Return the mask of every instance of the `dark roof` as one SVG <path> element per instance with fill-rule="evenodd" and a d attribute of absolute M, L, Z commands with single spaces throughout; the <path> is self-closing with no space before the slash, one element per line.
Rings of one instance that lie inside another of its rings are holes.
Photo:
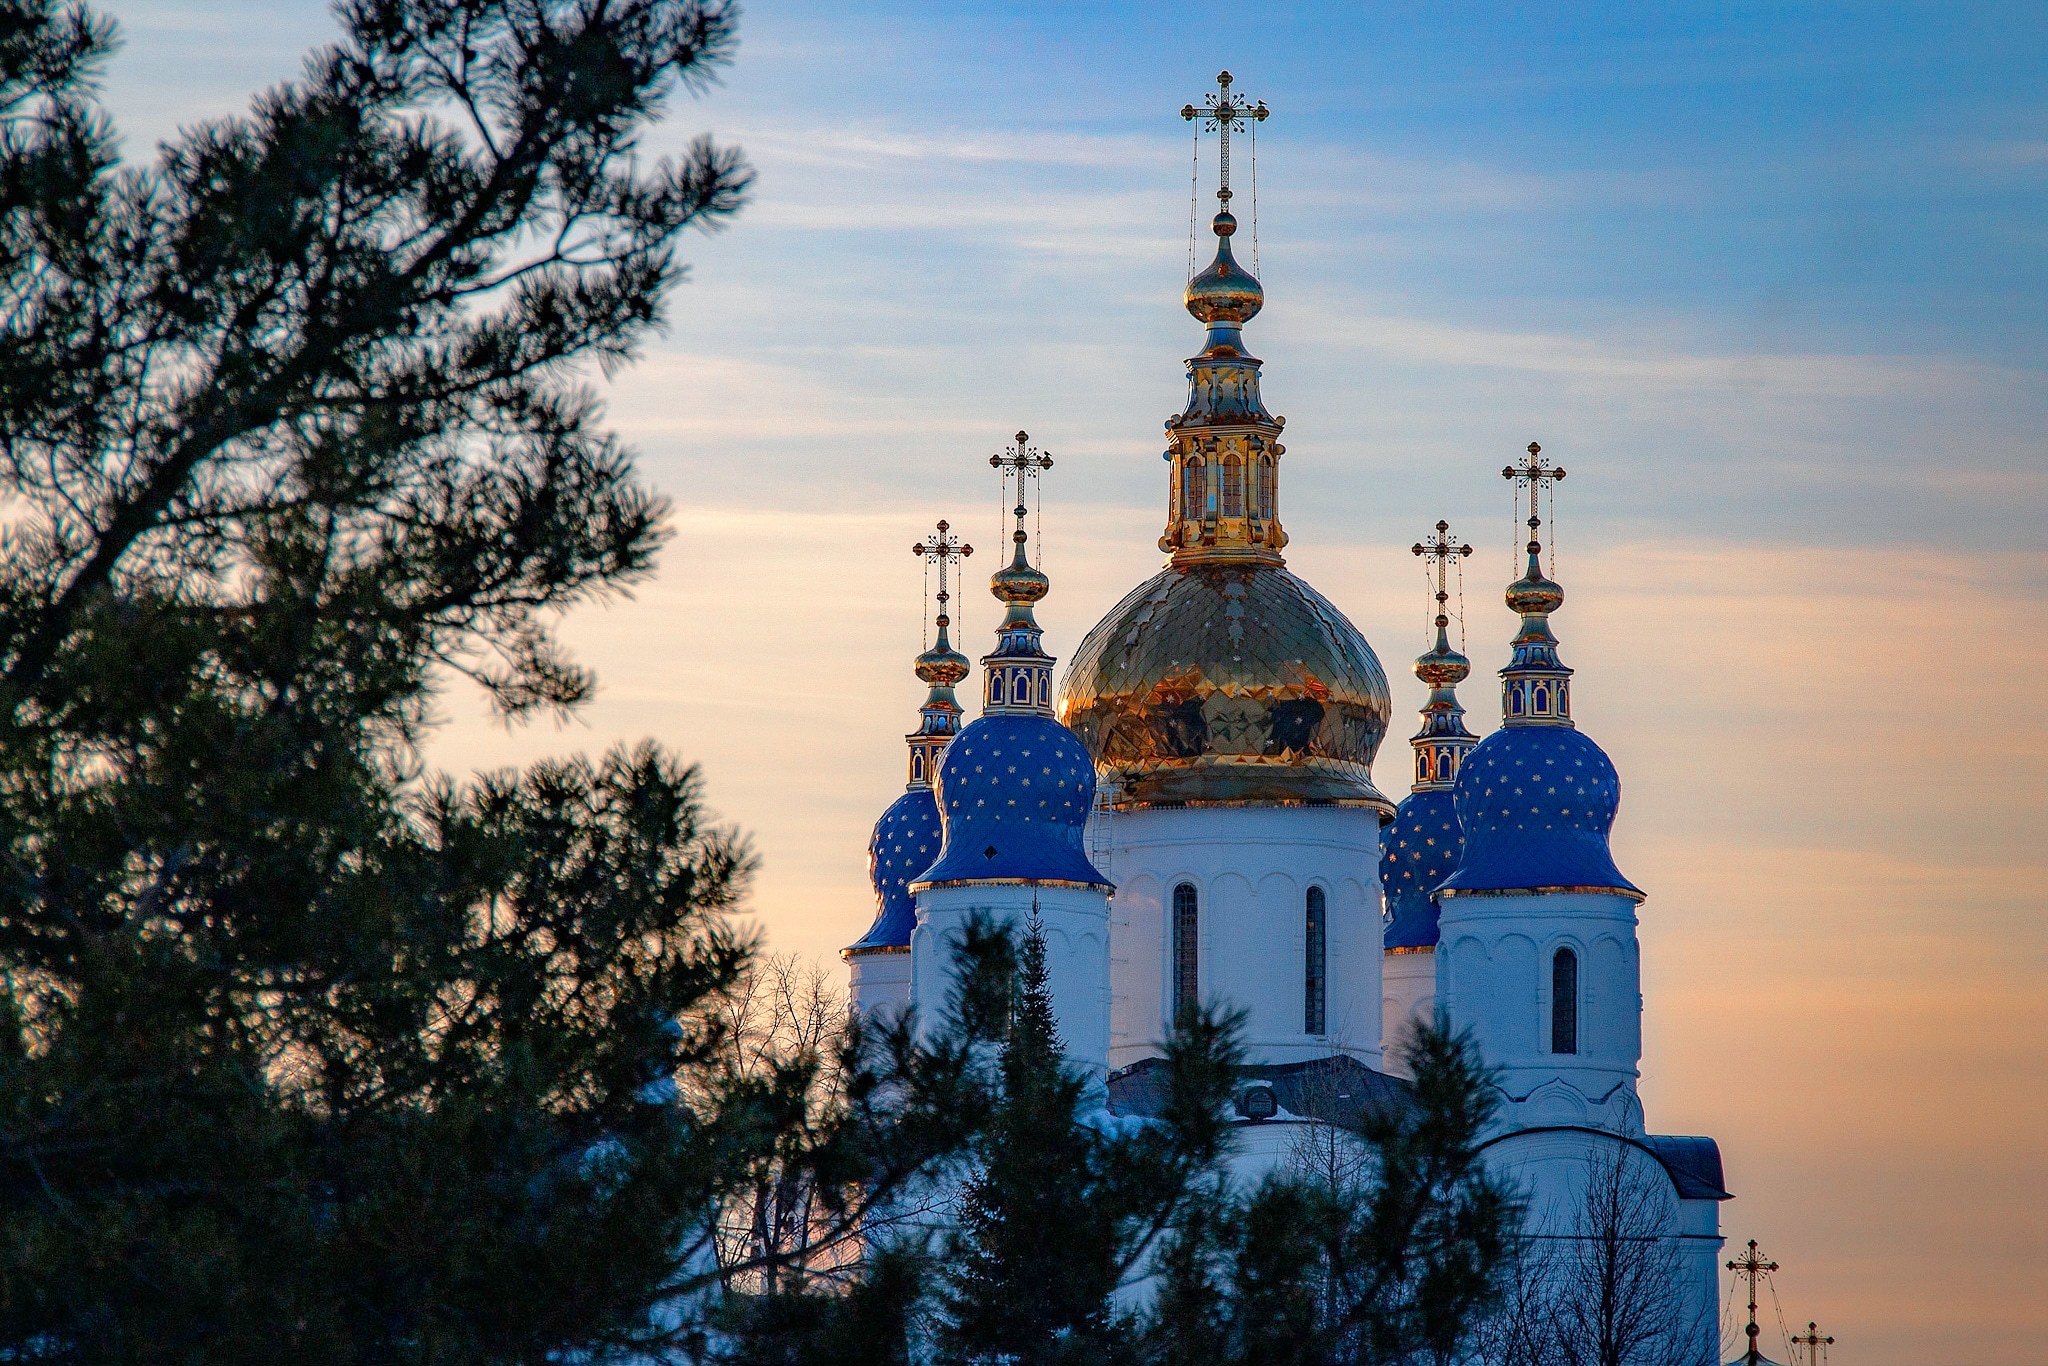
<path fill-rule="evenodd" d="M 1722 1165 L 1717 1143 L 1712 1138 L 1695 1136 L 1646 1135 L 1639 1138 L 1584 1124 L 1538 1125 L 1496 1133 L 1481 1143 L 1482 1149 L 1525 1134 L 1561 1132 L 1584 1132 L 1624 1142 L 1648 1152 L 1664 1168 L 1680 1198 L 1722 1200 L 1735 1198 L 1724 1187 Z"/>
<path fill-rule="evenodd" d="M 1721 1156 L 1715 1139 L 1703 1136 L 1647 1135 L 1644 1142 L 1670 1175 L 1681 1199 L 1729 1199 L 1733 1196 L 1726 1190 Z"/>
<path fill-rule="evenodd" d="M 1292 1116 L 1303 1116 L 1355 1128 L 1368 1110 L 1390 1106 L 1405 1110 L 1415 1105 L 1408 1082 L 1374 1070 L 1349 1055 L 1333 1055 L 1297 1063 L 1248 1065 L 1240 1069 L 1239 1091 L 1253 1081 L 1270 1085 L 1281 1110 Z M 1163 1112 L 1168 1073 L 1164 1058 L 1147 1058 L 1110 1074 L 1107 1084 L 1112 1111 L 1122 1115 L 1155 1116 Z"/>

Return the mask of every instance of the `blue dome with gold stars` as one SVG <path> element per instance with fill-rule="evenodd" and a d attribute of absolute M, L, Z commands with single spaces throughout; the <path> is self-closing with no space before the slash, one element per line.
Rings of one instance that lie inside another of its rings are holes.
<path fill-rule="evenodd" d="M 947 750 L 937 774 L 937 809 L 943 821 L 944 845 L 938 861 L 915 878 L 915 885 L 984 880 L 1064 882 L 1110 886 L 1085 852 L 1084 831 L 1097 783 L 1091 757 L 1079 738 L 1050 716 L 1022 713 L 985 715 L 964 728 Z"/>
<path fill-rule="evenodd" d="M 1527 463 L 1502 472 L 1530 488 L 1526 570 L 1507 590 L 1504 601 L 1520 618 L 1509 664 L 1499 671 L 1503 690 L 1502 727 L 1473 748 L 1460 765 L 1454 787 L 1456 812 L 1466 840 L 1460 867 L 1437 889 L 1441 893 L 1574 890 L 1611 891 L 1641 899 L 1643 893 L 1619 873 L 1609 849 L 1609 834 L 1620 805 L 1620 784 L 1614 764 L 1595 742 L 1576 729 L 1571 704 L 1572 669 L 1562 663 L 1549 617 L 1564 603 L 1564 589 L 1543 571 L 1536 500 L 1541 486 L 1565 474 L 1542 461 L 1539 444 L 1530 443 Z"/>
<path fill-rule="evenodd" d="M 1466 838 L 1459 869 L 1439 887 L 1459 892 L 1553 889 L 1603 890 L 1642 895 L 1617 869 L 1607 842 L 1620 802 L 1619 778 L 1613 763 L 1595 742 L 1573 727 L 1548 726 L 1503 727 L 1477 745 L 1463 761 L 1455 786 L 1456 813 Z"/>
<path fill-rule="evenodd" d="M 1383 832 L 1381 874 L 1390 921 L 1383 941 L 1386 948 L 1432 948 L 1439 942 L 1438 909 L 1433 898 L 1436 888 L 1458 867 L 1465 842 L 1455 808 L 1453 792 L 1447 788 L 1429 788 L 1412 792 L 1400 802 L 1393 823 Z"/>
<path fill-rule="evenodd" d="M 1033 606 L 1049 593 L 1050 579 L 1027 561 L 1026 482 L 1052 463 L 1019 431 L 1009 452 L 991 460 L 1017 488 L 1012 562 L 991 576 L 991 593 L 1006 607 L 994 652 L 983 657 L 984 713 L 953 739 L 937 769 L 934 785 L 945 837 L 939 860 L 915 879 L 910 887 L 976 881 L 1043 882 L 1111 886 L 1085 853 L 1084 832 L 1097 786 L 1093 760 L 1080 739 L 1052 716 L 1052 657 L 1045 653 Z"/>
<path fill-rule="evenodd" d="M 878 821 L 869 843 L 869 872 L 878 910 L 877 918 L 860 940 L 850 947 L 853 952 L 908 947 L 916 923 L 915 901 L 908 889 L 910 881 L 934 860 L 942 846 L 942 825 L 932 789 L 919 786 L 900 795 Z"/>

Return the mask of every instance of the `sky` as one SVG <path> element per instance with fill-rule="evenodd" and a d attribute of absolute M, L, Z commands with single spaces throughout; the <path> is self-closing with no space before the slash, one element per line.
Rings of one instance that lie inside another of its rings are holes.
<path fill-rule="evenodd" d="M 1257 238 L 1267 308 L 1248 330 L 1272 409 L 1290 418 L 1281 489 L 1293 567 L 1353 617 L 1393 677 L 1396 718 L 1376 779 L 1402 792 L 1429 598 L 1409 546 L 1441 516 L 1474 545 L 1463 593 L 1473 726 L 1491 729 L 1513 618 L 1500 601 L 1519 534 L 1499 471 L 1533 438 L 1571 472 L 1557 498 L 1559 616 L 1580 725 L 1612 754 L 1624 779 L 1616 858 L 1644 889 L 1645 1107 L 1655 1130 L 1717 1136 L 1736 1198 L 1722 1208 L 1731 1250 L 1753 1236 L 1777 1260 L 1784 1321 L 1835 1333 L 1837 1366 L 2029 1366 L 2048 1355 L 2048 629 L 2048 9 L 2035 4 L 1403 5 L 833 4 L 756 0 L 723 85 L 674 107 L 651 152 L 707 134 L 745 149 L 759 181 L 731 230 L 685 243 L 693 271 L 641 361 L 603 380 L 613 424 L 675 507 L 675 536 L 650 584 L 562 624 L 602 689 L 575 720 L 504 730 L 472 694 L 448 692 L 436 761 L 459 773 L 651 737 L 701 764 L 711 805 L 751 837 L 761 862 L 751 905 L 771 949 L 829 959 L 872 918 L 863 854 L 872 820 L 902 787 L 902 736 L 915 722 L 922 577 L 907 545 L 944 516 L 993 557 L 1002 540 L 990 454 L 1021 427 L 1057 459 L 1044 491 L 1047 644 L 1058 655 L 1159 562 L 1162 420 L 1182 402 L 1192 137 L 1177 115 L 1226 66 L 1274 115 L 1259 131 Z M 106 91 L 133 158 L 193 122 L 234 112 L 333 30 L 316 2 L 112 3 L 127 39 Z M 981 654 L 998 613 L 973 576 L 959 605 L 963 649 Z M 1233 152 L 1249 246 L 1248 147 Z"/>

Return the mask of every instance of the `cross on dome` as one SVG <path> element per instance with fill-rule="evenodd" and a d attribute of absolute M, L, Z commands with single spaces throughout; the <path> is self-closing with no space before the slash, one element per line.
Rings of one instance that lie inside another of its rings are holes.
<path fill-rule="evenodd" d="M 1433 648 L 1415 660 L 1414 674 L 1431 689 L 1422 712 L 1422 727 L 1410 742 L 1414 750 L 1414 791 L 1449 789 L 1455 781 L 1464 756 L 1478 741 L 1463 724 L 1464 711 L 1455 694 L 1456 685 L 1470 675 L 1470 660 L 1449 645 L 1447 634 L 1448 571 L 1452 564 L 1472 554 L 1473 548 L 1451 536 L 1448 521 L 1439 520 L 1430 539 L 1415 543 L 1410 550 L 1434 571 L 1435 633 Z"/>
<path fill-rule="evenodd" d="M 1526 447 L 1527 455 L 1521 463 L 1503 467 L 1502 476 L 1514 483 L 1518 494 L 1524 486 L 1529 490 L 1529 513 L 1527 524 L 1530 534 L 1526 549 L 1530 558 L 1530 575 L 1536 577 L 1536 558 L 1541 548 L 1539 534 L 1541 522 L 1538 510 L 1538 495 L 1546 484 L 1553 486 L 1564 479 L 1568 473 L 1562 466 L 1553 466 L 1543 454 L 1539 443 L 1533 441 Z"/>
<path fill-rule="evenodd" d="M 1794 1347 L 1805 1347 L 1805 1366 L 1824 1366 L 1826 1358 L 1826 1348 L 1835 1342 L 1833 1335 L 1823 1335 L 1818 1332 L 1816 1321 L 1809 1321 L 1807 1334 L 1792 1337 L 1791 1341 Z"/>
<path fill-rule="evenodd" d="M 1448 568 L 1454 559 L 1468 557 L 1474 552 L 1471 545 L 1455 541 L 1449 534 L 1449 522 L 1440 519 L 1435 525 L 1435 534 L 1427 541 L 1415 543 L 1411 548 L 1413 554 L 1425 558 L 1434 571 L 1437 609 L 1435 624 L 1439 632 L 1439 649 L 1448 648 L 1443 633 L 1449 624 L 1445 609 L 1448 599 L 1446 585 Z"/>
<path fill-rule="evenodd" d="M 1549 462 L 1538 443 L 1530 442 L 1524 461 L 1503 468 L 1502 475 L 1515 484 L 1517 495 L 1524 486 L 1529 490 L 1527 565 L 1523 577 L 1508 585 L 1506 603 L 1521 616 L 1521 625 L 1513 641 L 1511 662 L 1499 672 L 1503 682 L 1503 724 L 1507 726 L 1536 725 L 1572 726 L 1569 681 L 1573 671 L 1561 663 L 1548 617 L 1564 602 L 1564 589 L 1544 574 L 1540 561 L 1541 542 L 1538 500 L 1542 489 L 1564 479 L 1566 470 Z"/>
<path fill-rule="evenodd" d="M 1027 547 L 1030 538 L 1024 526 L 1030 510 L 1025 488 L 1054 464 L 1050 456 L 1031 446 L 1027 432 L 1018 431 L 1014 444 L 990 458 L 990 465 L 1000 471 L 1006 498 L 1015 479 L 1013 560 L 991 577 L 991 594 L 1006 605 L 1006 615 L 999 627 L 997 650 L 984 658 L 984 713 L 1023 712 L 1051 717 L 1052 711 L 1051 677 L 1053 660 L 1042 651 L 1042 633 L 1032 607 L 1049 593 L 1049 578 L 1028 562 Z"/>
<path fill-rule="evenodd" d="M 973 548 L 952 534 L 949 522 L 942 519 L 937 522 L 935 531 L 911 545 L 912 552 L 923 560 L 928 570 L 935 565 L 938 571 L 938 590 L 936 594 L 936 642 L 916 658 L 915 675 L 929 686 L 928 696 L 920 711 L 920 728 L 907 737 L 909 748 L 909 788 L 929 787 L 941 753 L 959 729 L 961 710 L 953 689 L 969 673 L 968 659 L 952 647 L 949 638 L 949 569 L 973 553 Z"/>
<path fill-rule="evenodd" d="M 1220 139 L 1220 181 L 1217 196 L 1226 211 L 1232 196 L 1230 185 L 1230 137 L 1233 132 L 1245 132 L 1247 119 L 1262 122 L 1270 116 L 1270 111 L 1263 100 L 1252 103 L 1231 94 L 1233 78 L 1229 70 L 1218 73 L 1218 93 L 1205 95 L 1201 106 L 1187 104 L 1180 112 L 1183 119 L 1191 122 L 1199 120 L 1204 131 L 1218 132 Z"/>

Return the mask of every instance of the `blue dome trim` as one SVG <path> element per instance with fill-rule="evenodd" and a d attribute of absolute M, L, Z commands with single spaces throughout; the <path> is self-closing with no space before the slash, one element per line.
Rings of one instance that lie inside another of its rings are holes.
<path fill-rule="evenodd" d="M 919 787 L 902 793 L 878 820 L 869 843 L 869 873 L 878 909 L 877 919 L 848 952 L 907 949 L 915 926 L 915 903 L 907 884 L 936 857 L 942 845 L 942 827 L 935 798 L 930 788 Z"/>
<path fill-rule="evenodd" d="M 1454 790 L 1456 812 L 1466 838 L 1459 869 L 1437 888 L 1442 892 L 1525 891 L 1558 889 L 1609 890 L 1641 898 L 1644 894 L 1623 876 L 1613 861 L 1607 840 L 1621 800 L 1619 779 L 1611 760 L 1591 739 L 1570 726 L 1505 726 L 1478 744 L 1464 760 Z"/>
<path fill-rule="evenodd" d="M 949 746 L 936 777 L 936 802 L 944 827 L 944 844 L 939 859 L 910 882 L 913 890 L 928 884 L 977 881 L 1050 882 L 1112 886 L 1085 854 L 1084 828 L 1093 803 L 1096 781 L 1092 757 L 1077 736 L 1050 716 L 1010 713 L 984 715 L 965 727 Z"/>
<path fill-rule="evenodd" d="M 1435 889 L 1459 866 L 1465 842 L 1450 788 L 1433 788 L 1410 792 L 1398 805 L 1394 820 L 1382 836 L 1381 878 L 1391 919 L 1384 938 L 1385 948 L 1428 948 L 1439 943 L 1438 909 L 1434 900 Z"/>

